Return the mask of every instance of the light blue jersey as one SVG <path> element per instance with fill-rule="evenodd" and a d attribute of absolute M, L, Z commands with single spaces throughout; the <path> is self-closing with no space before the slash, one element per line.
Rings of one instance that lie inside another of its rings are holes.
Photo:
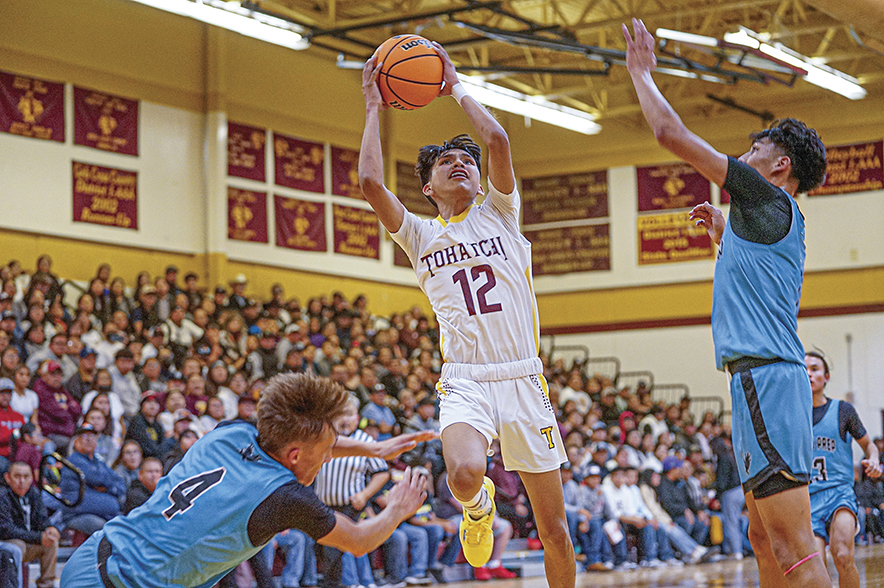
<path fill-rule="evenodd" d="M 249 518 L 258 506 L 281 486 L 295 480 L 294 474 L 265 453 L 257 444 L 257 428 L 247 423 L 237 423 L 215 429 L 191 447 L 182 461 L 160 480 L 150 499 L 125 517 L 116 517 L 102 528 L 114 550 L 106 569 L 110 578 L 119 580 L 123 585 L 156 588 L 175 586 L 197 587 L 212 586 L 238 563 L 256 554 L 264 546 L 251 544 L 247 530 Z"/>
<path fill-rule="evenodd" d="M 821 420 L 813 426 L 813 475 L 809 489 L 811 495 L 830 488 L 841 487 L 847 488 L 852 492 L 854 482 L 852 438 L 845 430 L 846 439 L 841 437 L 840 408 L 841 400 L 830 400 L 827 405 L 825 414 Z"/>
<path fill-rule="evenodd" d="M 802 287 L 805 256 L 805 228 L 804 219 L 794 199 L 789 197 L 792 209 L 792 221 L 788 234 L 778 242 L 770 244 L 755 243 L 741 238 L 735 234 L 729 217 L 722 238 L 720 251 L 714 274 L 712 316 L 712 328 L 717 368 L 721 370 L 728 363 L 742 357 L 769 359 L 777 358 L 804 365 L 804 348 L 797 335 L 797 316 Z"/>

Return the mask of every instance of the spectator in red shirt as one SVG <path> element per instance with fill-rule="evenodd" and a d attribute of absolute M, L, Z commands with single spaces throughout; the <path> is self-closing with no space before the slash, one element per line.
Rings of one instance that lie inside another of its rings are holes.
<path fill-rule="evenodd" d="M 14 387 L 14 383 L 9 378 L 2 378 L 0 381 L 0 471 L 4 472 L 8 469 L 11 450 L 10 445 L 13 433 L 25 424 L 25 418 L 19 413 L 11 409 L 10 405 Z"/>
<path fill-rule="evenodd" d="M 38 422 L 43 434 L 55 443 L 61 453 L 65 452 L 76 428 L 76 424 L 82 413 L 81 405 L 63 388 L 63 374 L 61 366 L 53 360 L 49 360 L 42 365 L 40 369 L 41 377 L 34 383 L 34 389 L 39 399 Z"/>

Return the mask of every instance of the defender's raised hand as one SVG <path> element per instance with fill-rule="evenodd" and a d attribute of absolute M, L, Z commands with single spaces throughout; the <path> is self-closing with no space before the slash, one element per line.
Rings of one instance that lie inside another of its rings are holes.
<path fill-rule="evenodd" d="M 635 75 L 653 71 L 656 67 L 657 61 L 654 52 L 655 42 L 653 37 L 647 30 L 643 22 L 640 19 L 632 18 L 634 39 L 630 34 L 626 23 L 622 24 L 622 29 L 627 45 L 627 68 L 631 75 Z"/>

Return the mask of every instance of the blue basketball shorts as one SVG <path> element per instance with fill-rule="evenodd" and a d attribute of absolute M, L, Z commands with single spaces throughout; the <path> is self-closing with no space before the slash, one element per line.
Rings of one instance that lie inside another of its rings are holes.
<path fill-rule="evenodd" d="M 829 543 L 829 528 L 837 510 L 844 508 L 853 513 L 856 519 L 858 508 L 854 489 L 848 486 L 830 488 L 810 494 L 812 531 L 817 535 Z"/>

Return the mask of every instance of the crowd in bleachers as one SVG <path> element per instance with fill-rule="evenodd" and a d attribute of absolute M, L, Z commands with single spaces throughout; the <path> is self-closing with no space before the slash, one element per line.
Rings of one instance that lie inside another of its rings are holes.
<path fill-rule="evenodd" d="M 302 301 L 275 284 L 265 301 L 247 297 L 248 278 L 241 274 L 208 292 L 192 272 L 180 281 L 174 265 L 155 279 L 143 271 L 131 288 L 104 263 L 75 297 L 51 270 L 51 259 L 43 254 L 30 275 L 14 260 L 0 270 L 0 391 L 0 409 L 0 471 L 14 462 L 26 462 L 38 481 L 41 456 L 58 450 L 86 474 L 84 499 L 71 508 L 81 488 L 72 470 L 62 467 L 57 496 L 45 497 L 54 523 L 69 541 L 91 534 L 106 521 L 147 501 L 157 482 L 199 438 L 225 419 L 252 420 L 266 380 L 284 372 L 307 372 L 331 378 L 353 394 L 353 415 L 339 426 L 339 433 L 381 440 L 405 432 L 439 428 L 435 388 L 441 369 L 438 328 L 418 307 L 386 317 L 372 314 L 363 295 L 350 300 L 339 292 Z M 657 403 L 647 385 L 617 389 L 611 378 L 541 356 L 569 461 L 562 469 L 569 526 L 580 561 L 588 571 L 696 563 L 718 553 L 740 558 L 749 553 L 742 495 L 727 426 L 712 412 L 695 417 L 688 396 L 671 405 Z M 384 576 L 389 584 L 426 584 L 457 557 L 457 503 L 447 491 L 440 441 L 421 444 L 391 464 L 362 464 L 367 484 L 330 506 L 350 509 L 353 517 L 383 508 L 383 490 L 405 464 L 427 468 L 436 496 L 385 545 Z M 488 461 L 500 520 L 495 528 L 496 546 L 489 567 L 474 571 L 478 580 L 511 576 L 500 565 L 501 550 L 512 535 L 536 542 L 531 506 L 518 476 L 504 469 L 497 453 Z M 271 544 L 287 552 L 284 586 L 313 585 L 317 579 L 308 536 L 293 530 Z M 368 560 L 320 552 L 320 569 L 341 568 L 337 583 L 366 586 L 376 582 Z M 882 535 L 882 485 L 859 479 L 857 486 L 870 541 Z M 260 586 L 268 562 L 259 557 L 251 563 Z"/>

